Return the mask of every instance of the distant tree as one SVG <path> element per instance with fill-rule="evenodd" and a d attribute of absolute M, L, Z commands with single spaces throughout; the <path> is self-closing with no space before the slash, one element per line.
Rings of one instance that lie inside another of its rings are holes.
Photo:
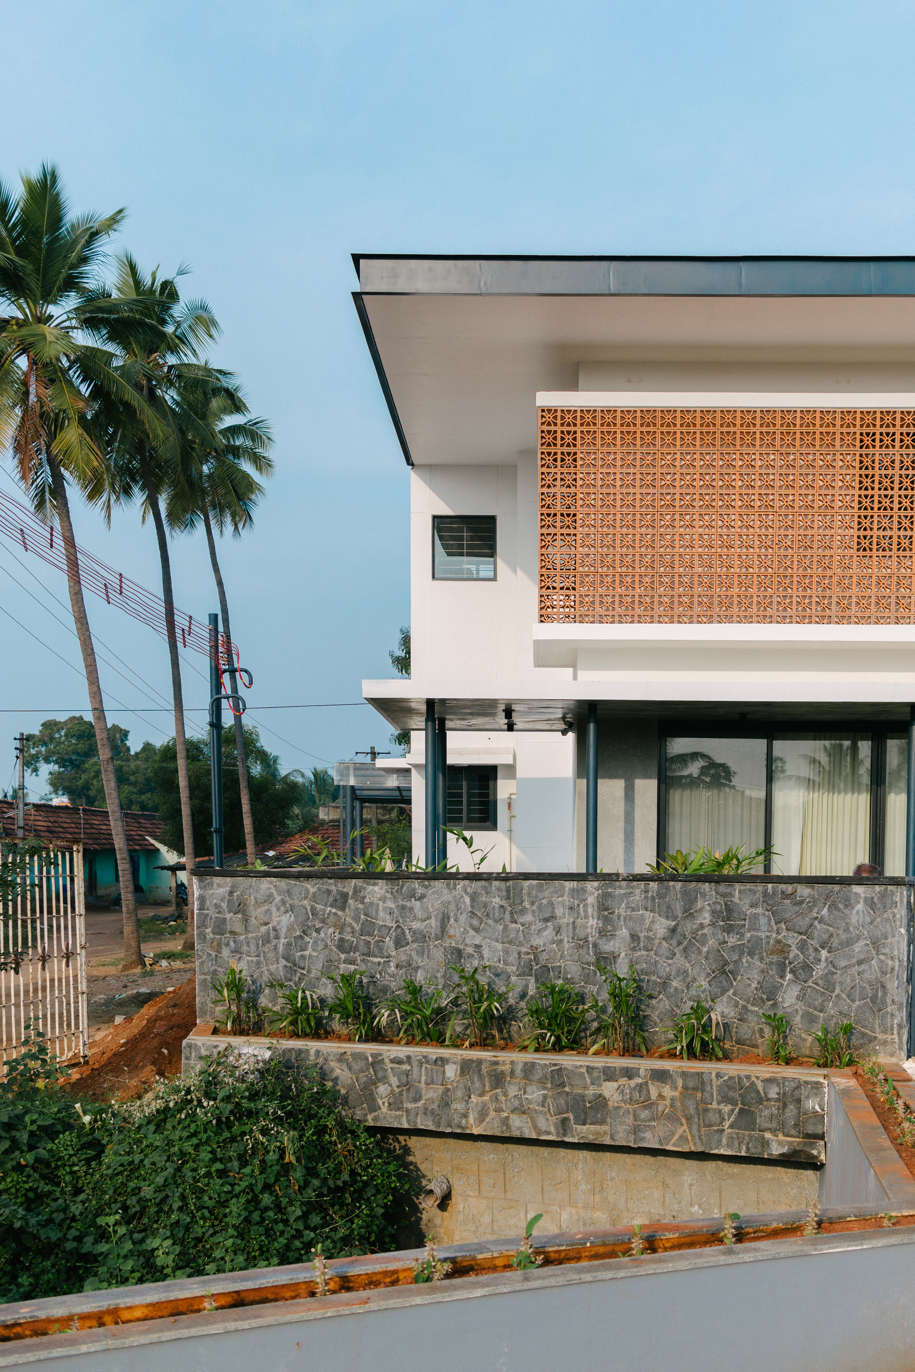
<path fill-rule="evenodd" d="M 278 758 L 263 746 L 256 729 L 245 727 L 245 745 L 256 842 L 262 844 L 294 831 L 299 806 L 303 798 L 301 773 L 281 773 Z M 212 853 L 212 818 L 208 742 L 196 736 L 187 739 L 189 780 L 194 827 L 195 849 L 203 853 Z M 164 822 L 164 842 L 180 850 L 182 839 L 181 807 L 175 784 L 175 743 L 171 740 L 157 748 L 156 770 L 159 815 Z M 239 790 L 231 781 L 237 762 L 234 725 L 223 729 L 222 742 L 224 783 L 224 843 L 226 853 L 245 851 L 245 842 Z"/>
<path fill-rule="evenodd" d="M 389 650 L 389 656 L 392 664 L 399 675 L 406 677 L 411 676 L 411 632 L 409 627 L 401 626 L 397 648 Z M 406 751 L 410 741 L 410 730 L 401 730 L 390 736 L 394 745 Z"/>
<path fill-rule="evenodd" d="M 72 716 L 65 720 L 45 720 L 36 733 L 28 734 L 25 741 L 27 771 L 34 776 L 42 767 L 49 767 L 48 784 L 52 794 L 66 799 L 69 804 L 106 808 L 106 800 L 93 723 L 81 716 Z M 155 772 L 157 749 L 152 743 L 144 743 L 136 753 L 130 751 L 128 730 L 117 724 L 108 726 L 107 732 L 122 805 L 127 810 L 157 810 L 158 794 Z"/>

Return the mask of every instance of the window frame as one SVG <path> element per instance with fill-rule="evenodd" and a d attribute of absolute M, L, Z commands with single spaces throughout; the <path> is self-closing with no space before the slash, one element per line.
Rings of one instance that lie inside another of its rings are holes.
<path fill-rule="evenodd" d="M 498 527 L 496 515 L 480 514 L 433 514 L 431 520 L 431 579 L 464 584 L 490 584 L 498 580 Z M 436 527 L 439 520 L 481 520 L 479 519 L 491 520 L 493 540 L 493 576 L 481 577 L 442 575 L 436 573 Z"/>
<path fill-rule="evenodd" d="M 456 827 L 470 833 L 495 831 L 497 827 L 498 769 L 495 764 L 447 764 L 445 784 L 446 807 L 446 827 Z M 472 822 L 468 819 L 468 776 L 472 773 L 486 773 L 489 781 L 488 818 L 486 823 Z M 461 801 L 461 821 L 453 821 L 448 814 L 448 784 L 449 774 L 460 773 L 462 786 Z"/>
<path fill-rule="evenodd" d="M 886 843 L 887 738 L 906 732 L 904 722 L 887 722 L 879 725 L 846 718 L 831 720 L 792 719 L 754 725 L 746 720 L 730 721 L 726 717 L 717 722 L 714 732 L 709 731 L 710 719 L 663 720 L 658 723 L 658 775 L 656 860 L 659 864 L 668 850 L 667 747 L 669 739 L 678 737 L 739 738 L 757 738 L 765 741 L 766 753 L 764 847 L 771 847 L 773 820 L 773 772 L 774 740 L 787 735 L 808 733 L 854 733 L 869 738 L 871 750 L 870 763 L 870 822 L 868 861 L 885 871 Z M 762 870 L 764 875 L 771 875 L 771 861 L 767 859 Z"/>

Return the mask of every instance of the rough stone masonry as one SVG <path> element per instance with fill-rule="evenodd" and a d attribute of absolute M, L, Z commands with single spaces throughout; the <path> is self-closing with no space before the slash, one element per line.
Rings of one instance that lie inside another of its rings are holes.
<path fill-rule="evenodd" d="M 331 989 L 326 974 L 360 969 L 379 998 L 399 988 L 407 976 L 432 986 L 450 981 L 449 965 L 482 966 L 518 1009 L 541 981 L 566 980 L 589 994 L 602 991 L 598 962 L 623 970 L 632 962 L 651 995 L 646 1011 L 649 1042 L 663 1042 L 666 1026 L 700 994 L 713 1003 L 725 1022 L 727 1043 L 738 1050 L 760 1050 L 765 1040 L 762 1011 L 779 1010 L 789 1016 L 792 1051 L 812 1055 L 819 1026 L 854 1021 L 856 1049 L 889 1056 L 906 1056 L 908 894 L 902 880 L 869 881 L 768 878 L 681 880 L 639 877 L 389 873 L 333 875 L 312 871 L 197 874 L 197 987 L 199 1020 L 215 1018 L 211 983 L 233 963 L 261 985 L 269 1002 L 271 982 L 305 986 L 321 995 Z"/>

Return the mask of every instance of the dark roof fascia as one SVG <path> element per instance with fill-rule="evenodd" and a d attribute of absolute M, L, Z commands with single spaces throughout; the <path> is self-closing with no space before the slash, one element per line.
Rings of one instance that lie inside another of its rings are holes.
<path fill-rule="evenodd" d="M 406 436 L 380 354 L 365 304 L 364 298 L 361 292 L 352 292 L 353 298 L 366 341 L 397 437 L 407 465 L 412 468 L 414 464 Z"/>
<path fill-rule="evenodd" d="M 362 286 L 363 262 L 415 263 L 422 277 L 411 284 L 409 272 L 400 272 L 400 281 L 377 290 L 379 294 L 731 296 L 744 297 L 915 296 L 915 257 L 900 255 L 867 256 L 777 255 L 664 256 L 658 255 L 521 255 L 353 253 L 354 266 Z M 436 275 L 435 264 L 442 264 L 443 271 Z"/>

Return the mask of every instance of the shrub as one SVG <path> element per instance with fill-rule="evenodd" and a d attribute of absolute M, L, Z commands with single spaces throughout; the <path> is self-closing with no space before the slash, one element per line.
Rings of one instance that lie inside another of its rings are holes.
<path fill-rule="evenodd" d="M 405 979 L 402 991 L 388 998 L 376 1017 L 376 1023 L 384 1032 L 392 1032 L 402 1042 L 412 1041 L 439 1044 L 450 1042 L 455 1019 L 451 997 L 441 988 L 427 988 L 412 979 Z"/>
<path fill-rule="evenodd" d="M 497 1037 L 504 1020 L 504 1008 L 502 996 L 492 985 L 484 980 L 479 973 L 487 971 L 488 967 L 466 969 L 457 964 L 450 966 L 459 983 L 455 996 L 466 1033 L 465 1046 L 481 1046 L 490 1038 Z M 504 995 L 509 995 L 514 987 L 508 986 Z"/>
<path fill-rule="evenodd" d="M 854 1064 L 856 1057 L 851 1045 L 854 1028 L 853 1022 L 848 1021 L 840 1024 L 834 1032 L 829 1030 L 824 1022 L 820 1030 L 814 1036 L 818 1045 L 817 1066 L 824 1067 L 844 1068 Z"/>
<path fill-rule="evenodd" d="M 336 988 L 336 993 L 327 1003 L 327 1013 L 338 1023 L 349 1030 L 356 1042 L 371 1038 L 374 1026 L 374 1012 L 371 999 L 364 986 L 364 973 L 359 971 L 325 975 Z"/>
<path fill-rule="evenodd" d="M 582 994 L 565 981 L 542 983 L 525 1006 L 526 1019 L 530 1027 L 520 1045 L 529 1051 L 570 1050 L 582 1047 L 586 1032 L 589 1007 Z"/>
<path fill-rule="evenodd" d="M 630 963 L 625 976 L 599 963 L 596 967 L 606 983 L 607 1005 L 603 1006 L 595 999 L 590 1003 L 596 1022 L 592 1052 L 616 1053 L 622 1055 L 647 1051 L 647 1043 L 644 1031 L 644 1006 L 649 996 L 636 969 Z"/>
<path fill-rule="evenodd" d="M 344 1110 L 336 1093 L 316 1075 L 297 1073 L 277 1058 L 240 1067 L 217 1057 L 191 1076 L 164 1081 L 139 1100 L 84 1112 L 52 1082 L 0 1087 L 0 1299 L 14 1300 L 94 1288 L 304 1261 L 318 1245 L 330 1257 L 397 1247 L 399 1227 L 410 1211 L 414 1188 L 410 1166 L 395 1146 L 370 1134 Z"/>
<path fill-rule="evenodd" d="M 674 1050 L 678 1056 L 686 1060 L 690 1058 L 720 1060 L 726 1055 L 721 1041 L 722 1029 L 721 1019 L 714 1008 L 698 997 L 688 1009 L 676 1017 L 670 1028 L 671 1038 L 668 1046 Z"/>
<path fill-rule="evenodd" d="M 245 975 L 232 963 L 224 977 L 213 982 L 213 989 L 224 1008 L 224 1017 L 220 1020 L 229 1034 L 245 1035 L 259 1033 L 264 1027 L 265 1016 L 260 1004 L 260 986 L 254 981 L 249 983 Z"/>
<path fill-rule="evenodd" d="M 270 1013 L 271 1028 L 293 1037 L 317 1037 L 323 1034 L 325 1026 L 324 1012 L 317 996 L 304 988 L 293 988 L 280 983 L 272 983 L 273 988 L 279 992 L 279 1009 Z"/>
<path fill-rule="evenodd" d="M 720 852 L 703 847 L 685 852 L 681 850 L 665 854 L 656 865 L 649 864 L 649 870 L 657 875 L 739 875 L 762 867 L 775 851 L 769 846 L 747 853 L 744 845 L 737 845 Z"/>
<path fill-rule="evenodd" d="M 782 1012 L 763 1012 L 762 1018 L 768 1029 L 767 1038 L 767 1047 L 769 1056 L 773 1061 L 782 1065 L 788 1064 L 790 1060 L 790 1049 L 788 1040 L 789 1020 Z"/>

